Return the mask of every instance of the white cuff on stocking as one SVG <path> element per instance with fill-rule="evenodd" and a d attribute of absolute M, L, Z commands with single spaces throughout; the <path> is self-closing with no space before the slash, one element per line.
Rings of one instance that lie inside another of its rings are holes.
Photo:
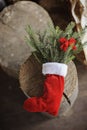
<path fill-rule="evenodd" d="M 54 74 L 59 75 L 65 77 L 67 73 L 67 68 L 68 68 L 66 64 L 54 62 L 47 62 L 49 63 L 44 63 L 42 66 L 42 72 L 44 75 L 49 74 Z"/>

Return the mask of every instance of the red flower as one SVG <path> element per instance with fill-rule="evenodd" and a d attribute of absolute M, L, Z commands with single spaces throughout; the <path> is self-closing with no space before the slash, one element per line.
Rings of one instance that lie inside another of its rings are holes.
<path fill-rule="evenodd" d="M 69 41 L 69 45 L 77 43 L 75 42 L 77 41 L 73 38 L 71 38 L 67 41 Z"/>
<path fill-rule="evenodd" d="M 67 40 L 67 39 L 63 37 L 59 39 L 60 44 L 61 43 L 65 43 Z"/>
<path fill-rule="evenodd" d="M 66 51 L 68 47 L 69 43 L 68 45 L 68 40 L 65 38 L 63 37 L 59 39 L 59 42 L 63 45 L 60 46 L 61 50 Z"/>
<path fill-rule="evenodd" d="M 69 44 L 67 40 L 65 43 L 60 46 L 61 49 L 65 51 L 67 50 Z"/>
<path fill-rule="evenodd" d="M 59 41 L 62 45 L 61 44 L 60 49 L 66 52 L 69 46 L 72 46 L 72 49 L 75 50 L 77 49 L 75 45 L 76 41 L 74 38 L 70 38 L 68 41 L 66 38 L 63 37 L 59 39 Z"/>
<path fill-rule="evenodd" d="M 62 45 L 60 48 L 62 48 L 60 49 L 66 52 L 67 48 L 67 47 Z"/>
<path fill-rule="evenodd" d="M 76 50 L 78 48 L 75 46 L 71 49 Z"/>
<path fill-rule="evenodd" d="M 69 45 L 68 39 L 64 44 L 64 45 L 68 47 Z"/>

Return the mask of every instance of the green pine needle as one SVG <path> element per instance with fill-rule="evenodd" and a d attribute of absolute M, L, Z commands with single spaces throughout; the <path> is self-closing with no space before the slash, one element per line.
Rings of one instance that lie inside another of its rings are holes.
<path fill-rule="evenodd" d="M 73 22 L 72 22 L 66 27 L 65 31 L 61 30 L 58 26 L 55 28 L 50 25 L 49 24 L 49 28 L 43 32 L 42 33 L 38 32 L 37 33 L 33 31 L 33 30 L 29 25 L 26 30 L 28 34 L 28 36 L 26 36 L 26 41 L 31 48 L 32 48 L 33 52 L 32 52 L 35 57 L 38 61 L 38 62 L 42 63 L 49 62 L 54 62 L 67 63 L 71 61 L 73 59 L 74 59 L 76 54 L 81 52 L 80 51 L 84 48 L 83 47 L 81 43 L 80 44 L 81 39 L 81 35 L 82 35 L 84 31 L 82 29 L 82 32 L 74 32 L 75 23 Z M 69 47 L 65 53 L 61 48 L 60 49 L 61 43 L 59 41 L 60 37 L 61 38 L 63 37 L 67 39 L 67 40 L 71 38 L 71 37 L 75 39 L 76 39 L 76 45 L 77 49 L 76 50 L 72 50 L 72 46 Z"/>

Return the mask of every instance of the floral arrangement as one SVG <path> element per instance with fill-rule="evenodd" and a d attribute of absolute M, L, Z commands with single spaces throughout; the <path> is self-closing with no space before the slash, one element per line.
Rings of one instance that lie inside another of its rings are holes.
<path fill-rule="evenodd" d="M 32 30 L 30 26 L 28 26 L 27 31 L 29 37 L 26 37 L 26 40 L 30 47 L 31 46 L 33 49 L 33 53 L 32 53 L 40 63 L 52 62 L 56 62 L 63 63 L 67 64 L 69 61 L 74 59 L 76 54 L 80 52 L 82 49 L 83 48 L 81 42 L 80 44 L 81 39 L 80 41 L 80 35 L 83 35 L 79 32 L 80 33 L 73 31 L 73 30 L 75 26 L 74 22 L 71 22 L 66 28 L 64 31 L 59 28 L 58 25 L 56 28 L 52 28 L 49 24 L 49 28 L 41 34 L 37 33 L 37 34 Z"/>
<path fill-rule="evenodd" d="M 32 49 L 32 53 L 38 61 L 42 66 L 42 72 L 46 77 L 44 83 L 44 91 L 42 96 L 40 97 L 32 97 L 25 100 L 24 105 L 24 109 L 25 109 L 30 112 L 47 112 L 52 115 L 55 116 L 58 114 L 59 109 L 63 93 L 64 89 L 64 77 L 66 76 L 68 67 L 67 68 L 67 63 L 68 63 L 75 58 L 76 54 L 80 52 L 81 51 L 83 47 L 81 43 L 80 44 L 81 39 L 81 35 L 83 32 L 83 31 L 78 33 L 74 31 L 75 24 L 72 21 L 66 28 L 64 31 L 62 30 L 57 26 L 56 28 L 49 26 L 49 28 L 45 31 L 41 33 L 35 33 L 30 26 L 28 26 L 27 31 L 28 35 L 26 38 L 26 40 L 29 45 Z"/>

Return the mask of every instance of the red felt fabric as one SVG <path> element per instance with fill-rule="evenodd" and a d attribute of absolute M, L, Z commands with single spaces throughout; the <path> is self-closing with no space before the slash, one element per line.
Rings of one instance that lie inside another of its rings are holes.
<path fill-rule="evenodd" d="M 43 96 L 39 97 L 35 97 L 29 98 L 26 100 L 25 101 L 23 106 L 25 110 L 29 111 L 30 112 L 48 112 L 50 114 L 55 116 L 59 114 L 58 113 L 62 97 L 64 88 L 64 78 L 63 76 L 53 75 L 46 75 L 46 78 L 44 82 L 44 89 Z"/>

